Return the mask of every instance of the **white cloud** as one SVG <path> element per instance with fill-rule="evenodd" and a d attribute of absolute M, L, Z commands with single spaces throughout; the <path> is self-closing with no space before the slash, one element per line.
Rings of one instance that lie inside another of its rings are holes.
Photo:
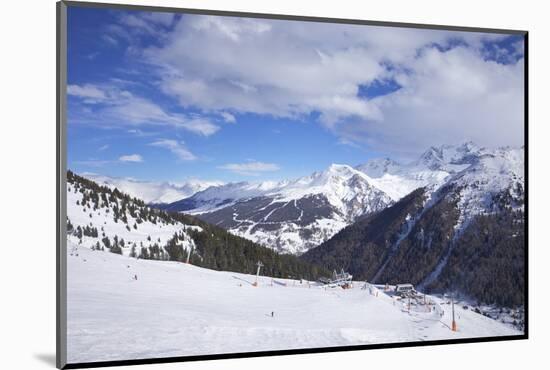
<path fill-rule="evenodd" d="M 209 136 L 219 131 L 219 126 L 211 122 L 206 118 L 198 118 L 179 113 L 170 113 L 151 100 L 134 94 L 127 90 L 121 89 L 114 85 L 99 85 L 87 84 L 82 86 L 76 85 L 69 85 L 68 90 L 69 94 L 80 99 L 83 104 L 93 108 L 90 112 L 82 111 L 81 118 L 86 116 L 90 122 L 95 122 L 102 125 L 132 126 L 147 125 L 166 125 L 184 129 L 199 135 Z"/>
<path fill-rule="evenodd" d="M 108 97 L 103 90 L 94 85 L 90 84 L 85 84 L 83 85 L 67 85 L 67 95 L 74 96 L 80 98 L 85 99 L 87 103 L 91 104 L 103 101 Z"/>
<path fill-rule="evenodd" d="M 349 146 L 355 148 L 360 148 L 360 145 L 359 145 L 355 142 L 348 139 L 344 137 L 340 137 L 342 138 L 339 138 L 337 143 L 338 145 L 342 145 Z"/>
<path fill-rule="evenodd" d="M 212 17 L 192 16 L 180 22 L 164 47 L 147 49 L 144 54 L 149 61 L 163 68 L 161 87 L 165 93 L 177 97 L 183 107 L 193 106 L 208 110 L 226 110 L 267 114 L 282 117 L 298 117 L 316 111 L 326 113 L 326 121 L 341 118 L 342 113 L 368 115 L 372 109 L 367 101 L 357 98 L 357 84 L 367 83 L 383 72 L 384 68 L 365 47 L 354 47 L 353 43 L 338 45 L 332 40 L 324 27 L 312 23 L 303 23 Z M 316 40 L 310 37 L 318 31 Z"/>
<path fill-rule="evenodd" d="M 92 158 L 85 160 L 79 160 L 73 162 L 76 164 L 91 167 L 97 168 L 119 163 L 139 163 L 143 162 L 142 156 L 138 154 L 131 154 L 125 155 L 120 156 L 117 160 L 113 159 L 102 159 Z M 98 150 L 102 150 L 101 148 Z"/>
<path fill-rule="evenodd" d="M 172 13 L 156 12 L 151 12 L 147 13 L 139 13 L 144 20 L 152 22 L 166 27 L 171 25 L 174 19 L 174 14 Z"/>
<path fill-rule="evenodd" d="M 144 131 L 140 129 L 134 128 L 127 130 L 127 132 L 136 136 L 137 137 L 148 137 L 155 136 L 159 133 L 153 131 L 153 132 Z"/>
<path fill-rule="evenodd" d="M 220 114 L 225 122 L 230 123 L 235 123 L 236 121 L 236 120 L 235 116 L 230 113 L 226 112 L 221 112 Z"/>
<path fill-rule="evenodd" d="M 93 60 L 99 55 L 101 54 L 98 52 L 94 52 L 92 53 L 91 53 L 87 55 L 86 54 L 86 58 L 90 60 Z"/>
<path fill-rule="evenodd" d="M 105 34 L 100 37 L 105 41 L 105 42 L 111 46 L 117 46 L 118 44 L 118 43 L 117 39 L 116 39 L 111 36 L 107 34 Z"/>
<path fill-rule="evenodd" d="M 109 146 L 110 145 L 106 144 L 98 148 L 98 151 L 103 151 L 109 148 Z"/>
<path fill-rule="evenodd" d="M 210 136 L 221 128 L 207 117 L 233 124 L 240 113 L 252 113 L 299 120 L 317 117 L 318 122 L 336 135 L 340 144 L 355 145 L 409 156 L 431 144 L 471 140 L 486 146 L 523 144 L 523 58 L 523 41 L 512 45 L 512 51 L 493 45 L 494 51 L 483 50 L 483 41 L 503 39 L 504 35 L 399 28 L 191 15 L 183 15 L 179 21 L 170 13 L 143 13 L 121 15 L 119 25 L 106 26 L 104 38 L 109 42 L 129 45 L 127 51 L 149 64 L 153 85 L 178 102 L 182 108 L 198 109 L 203 115 L 189 115 L 170 110 L 153 100 L 130 92 L 127 85 L 69 85 L 68 94 L 78 99 L 89 111 L 82 114 L 92 120 L 114 125 L 164 125 L 183 129 L 199 135 Z M 388 80 L 396 81 L 402 88 L 392 93 L 372 99 L 358 96 L 361 88 Z M 155 35 L 155 45 L 144 49 L 138 37 Z M 511 63 L 506 65 L 492 61 L 489 53 Z"/>
<path fill-rule="evenodd" d="M 481 51 L 482 41 L 502 39 L 503 35 L 334 24 L 189 15 L 182 18 L 171 32 L 164 35 L 162 44 L 143 50 L 143 59 L 159 68 L 160 89 L 166 94 L 176 98 L 183 108 L 193 107 L 209 113 L 216 112 L 224 118 L 223 112 L 264 114 L 301 120 L 318 113 L 319 122 L 342 139 L 376 148 L 393 147 L 406 153 L 425 148 L 424 141 L 447 140 L 470 137 L 483 145 L 515 144 L 523 139 L 522 61 L 516 65 L 502 65 L 486 59 Z M 397 81 L 403 89 L 376 99 L 366 99 L 357 95 L 360 87 L 388 79 Z"/>
<path fill-rule="evenodd" d="M 155 23 L 151 21 L 153 19 L 150 17 L 146 18 L 138 13 L 134 14 L 124 14 L 120 19 L 120 23 L 128 27 L 131 27 L 133 31 L 138 32 L 143 32 L 151 35 L 155 35 L 159 32 L 155 26 Z"/>
<path fill-rule="evenodd" d="M 249 176 L 257 176 L 264 172 L 270 172 L 277 171 L 281 168 L 277 164 L 260 162 L 256 161 L 252 161 L 244 163 L 231 163 L 223 165 L 218 167 L 220 169 L 227 170 L 239 174 Z"/>
<path fill-rule="evenodd" d="M 325 115 L 325 121 L 332 123 L 352 114 L 370 118 L 379 114 L 368 101 L 357 97 L 358 85 L 369 83 L 387 73 L 384 61 L 400 62 L 414 57 L 418 48 L 431 42 L 444 40 L 449 36 L 445 32 L 376 28 L 360 26 L 246 19 L 202 16 L 188 16 L 179 22 L 174 32 L 167 36 L 167 41 L 164 46 L 151 48 L 145 51 L 146 58 L 151 62 L 164 68 L 161 86 L 166 93 L 178 97 L 182 105 L 219 110 L 228 109 L 243 112 L 265 113 L 277 116 L 294 117 L 318 111 Z"/>
<path fill-rule="evenodd" d="M 168 150 L 178 157 L 181 160 L 186 161 L 190 161 L 195 160 L 198 158 L 186 148 L 184 142 L 179 142 L 175 140 L 169 139 L 161 139 L 148 144 L 152 146 L 163 148 Z"/>
<path fill-rule="evenodd" d="M 124 155 L 120 157 L 119 156 L 119 161 L 124 162 L 131 162 L 136 163 L 143 162 L 143 159 L 141 155 L 137 154 L 133 154 L 129 155 Z"/>
<path fill-rule="evenodd" d="M 480 145 L 492 147 L 504 145 L 522 145 L 524 141 L 523 132 L 523 115 L 524 111 L 523 98 L 523 59 L 516 64 L 503 65 L 489 60 L 484 60 L 476 50 L 464 47 L 458 47 L 445 52 L 433 48 L 427 50 L 410 64 L 408 71 L 396 74 L 395 78 L 403 88 L 394 93 L 377 98 L 372 101 L 379 109 L 383 116 L 378 122 L 365 120 L 357 123 L 344 124 L 339 127 L 339 133 L 350 140 L 365 143 L 374 148 L 401 154 L 405 157 L 414 156 L 417 151 L 435 143 L 455 143 L 467 140 L 472 140 Z"/>
<path fill-rule="evenodd" d="M 205 136 L 209 136 L 215 133 L 219 130 L 219 126 L 215 125 L 205 118 L 193 118 L 191 119 L 185 119 L 181 121 L 178 125 L 184 128 L 189 131 Z"/>
<path fill-rule="evenodd" d="M 100 30 L 102 33 L 101 38 L 110 46 L 124 45 L 128 46 L 127 52 L 130 52 L 141 44 L 140 37 L 153 37 L 157 40 L 161 40 L 164 36 L 165 31 L 170 27 L 174 20 L 174 13 L 144 12 L 122 12 L 117 15 L 118 24 L 111 24 L 104 27 Z"/>

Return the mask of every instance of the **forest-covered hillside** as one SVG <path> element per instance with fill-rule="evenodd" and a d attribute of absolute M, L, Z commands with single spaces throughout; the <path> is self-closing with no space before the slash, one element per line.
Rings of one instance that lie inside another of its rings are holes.
<path fill-rule="evenodd" d="M 130 196 L 118 190 L 99 185 L 68 170 L 67 175 L 67 187 L 68 201 L 67 228 L 68 238 L 79 244 L 95 250 L 113 252 L 135 258 L 178 261 L 185 262 L 188 256 L 191 263 L 203 267 L 220 270 L 248 273 L 255 273 L 257 261 L 263 262 L 262 275 L 310 279 L 314 279 L 327 274 L 326 270 L 317 267 L 294 256 L 281 254 L 243 238 L 231 234 L 222 228 L 207 223 L 194 217 L 178 213 L 170 213 L 151 208 L 141 200 Z"/>

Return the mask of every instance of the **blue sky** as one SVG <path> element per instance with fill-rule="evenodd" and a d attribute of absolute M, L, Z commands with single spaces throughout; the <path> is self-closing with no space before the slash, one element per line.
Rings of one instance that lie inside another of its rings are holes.
<path fill-rule="evenodd" d="M 326 168 L 330 163 L 360 164 L 372 158 L 386 156 L 405 161 L 415 157 L 430 145 L 451 144 L 470 139 L 484 146 L 521 145 L 523 140 L 523 40 L 517 36 L 280 21 L 68 7 L 68 167 L 76 171 L 147 180 L 180 182 L 190 179 L 233 181 L 255 181 L 293 178 Z"/>

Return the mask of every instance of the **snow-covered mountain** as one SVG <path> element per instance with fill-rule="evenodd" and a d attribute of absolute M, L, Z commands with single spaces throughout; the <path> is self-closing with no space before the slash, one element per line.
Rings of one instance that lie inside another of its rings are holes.
<path fill-rule="evenodd" d="M 185 211 L 191 214 L 199 214 L 207 212 L 211 212 L 231 205 L 238 201 L 262 196 L 281 188 L 288 183 L 284 181 L 280 182 L 268 182 L 252 183 L 244 182 L 231 183 L 209 187 L 204 190 L 197 192 L 191 196 L 163 206 L 161 208 L 167 211 L 171 211 L 180 212 Z"/>
<path fill-rule="evenodd" d="M 355 167 L 371 177 L 373 184 L 397 201 L 414 190 L 423 187 L 427 196 L 431 197 L 432 192 L 437 197 L 437 191 L 443 188 L 448 189 L 455 188 L 456 196 L 460 199 L 457 206 L 461 213 L 461 223 L 475 215 L 493 212 L 498 205 L 495 201 L 497 194 L 509 193 L 508 206 L 513 208 L 522 207 L 523 203 L 524 171 L 524 148 L 516 148 L 506 147 L 494 149 L 480 148 L 470 141 L 457 146 L 445 145 L 438 147 L 431 147 L 420 156 L 416 161 L 403 165 L 391 160 L 374 160 Z M 520 198 L 521 206 L 516 202 Z"/>
<path fill-rule="evenodd" d="M 523 211 L 524 203 L 524 188 L 525 184 L 524 173 L 524 148 L 500 148 L 493 151 L 484 151 L 472 160 L 472 164 L 464 170 L 453 175 L 445 185 L 455 190 L 459 199 L 457 206 L 461 213 L 459 226 L 471 219 L 474 215 L 495 213 L 504 208 Z"/>
<path fill-rule="evenodd" d="M 166 210 L 195 214 L 207 221 L 221 226 L 232 232 L 280 251 L 299 254 L 325 241 L 358 218 L 381 210 L 398 201 L 416 189 L 423 188 L 428 197 L 442 188 L 454 184 L 462 188 L 463 200 L 460 206 L 466 218 L 468 213 L 478 213 L 490 205 L 483 204 L 494 190 L 512 186 L 523 181 L 523 149 L 504 148 L 493 150 L 479 147 L 469 141 L 457 146 L 447 145 L 430 147 L 415 160 L 403 164 L 388 158 L 374 159 L 355 167 L 334 164 L 325 170 L 294 180 L 256 183 L 242 182 L 210 187 L 191 196 L 165 206 Z"/>
<path fill-rule="evenodd" d="M 389 158 L 375 158 L 363 164 L 356 166 L 356 170 L 357 169 L 367 174 L 373 178 L 378 178 L 382 177 L 386 174 L 394 174 L 400 171 L 402 165 L 399 163 Z"/>
<path fill-rule="evenodd" d="M 160 204 L 171 203 L 181 199 L 189 197 L 198 192 L 208 188 L 208 187 L 221 185 L 223 183 L 216 181 L 205 181 L 192 179 L 181 184 L 176 184 L 169 182 L 164 182 L 142 181 L 131 178 L 126 178 L 112 177 L 91 173 L 82 173 L 83 176 L 99 184 L 107 186 L 112 189 L 117 188 L 134 197 L 141 199 L 147 203 Z"/>
<path fill-rule="evenodd" d="M 245 182 L 213 187 L 207 189 L 179 202 L 174 203 L 163 208 L 170 211 L 183 211 L 198 215 L 202 219 L 225 228 L 236 234 L 283 252 L 299 254 L 321 243 L 352 222 L 359 216 L 379 211 L 392 203 L 391 198 L 372 184 L 372 180 L 364 173 L 346 165 L 333 164 L 327 170 L 290 181 L 260 183 L 252 184 Z"/>
<path fill-rule="evenodd" d="M 418 169 L 429 168 L 435 173 L 447 174 L 439 184 L 426 181 L 431 178 L 422 170 L 422 179 L 426 185 L 415 190 L 384 210 L 370 217 L 364 218 L 342 231 L 338 235 L 303 255 L 304 260 L 331 267 L 344 267 L 356 276 L 375 282 L 391 282 L 408 281 L 423 289 L 444 291 L 457 290 L 482 302 L 495 303 L 510 307 L 523 304 L 524 253 L 525 249 L 524 226 L 524 148 L 478 149 L 469 144 L 458 147 L 432 148 L 408 168 Z M 408 173 L 399 168 L 392 174 L 387 173 L 378 178 L 392 175 L 407 180 Z"/>
<path fill-rule="evenodd" d="M 416 160 L 405 164 L 401 164 L 388 158 L 382 159 L 374 159 L 358 166 L 356 168 L 371 177 L 375 185 L 389 195 L 396 201 L 419 187 L 428 187 L 433 190 L 437 189 L 454 174 L 466 169 L 477 161 L 480 156 L 491 151 L 480 148 L 471 142 L 467 142 L 457 146 L 445 145 L 437 147 L 430 147 Z"/>

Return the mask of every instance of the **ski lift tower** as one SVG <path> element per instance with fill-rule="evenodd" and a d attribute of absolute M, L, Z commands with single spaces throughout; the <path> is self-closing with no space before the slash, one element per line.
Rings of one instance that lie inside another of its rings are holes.
<path fill-rule="evenodd" d="M 193 251 L 193 247 L 191 246 L 190 250 L 189 250 L 187 255 L 186 262 L 184 263 L 189 264 L 190 262 L 190 258 L 191 254 Z"/>
<path fill-rule="evenodd" d="M 263 267 L 264 266 L 261 261 L 258 261 L 256 265 L 257 265 L 257 269 L 256 280 L 253 284 L 253 286 L 257 287 L 258 285 L 258 279 L 261 267 Z"/>

